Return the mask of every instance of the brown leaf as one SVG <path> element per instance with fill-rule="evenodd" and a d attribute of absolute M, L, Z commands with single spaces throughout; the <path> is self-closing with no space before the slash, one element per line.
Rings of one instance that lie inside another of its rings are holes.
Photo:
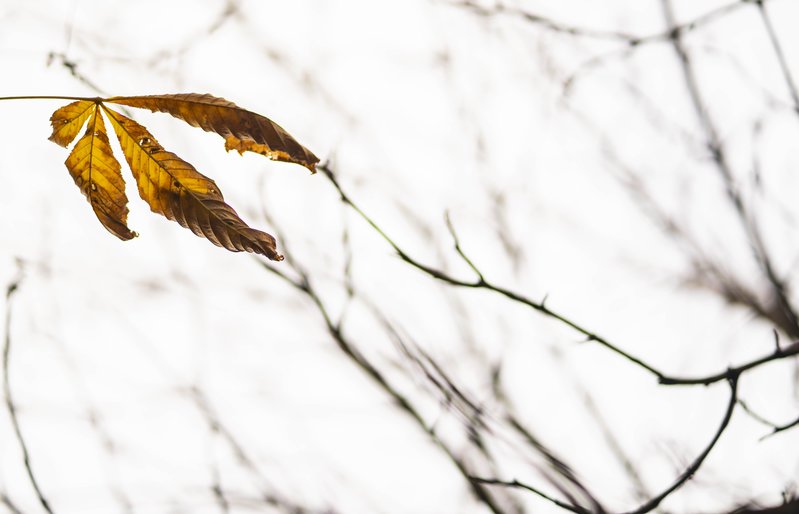
<path fill-rule="evenodd" d="M 171 94 L 165 95 L 122 97 L 114 97 L 104 100 L 107 102 L 148 109 L 154 112 L 165 112 L 203 130 L 216 133 L 225 138 L 225 150 L 249 151 L 261 154 L 275 160 L 299 164 L 307 168 L 313 173 L 319 160 L 314 154 L 300 144 L 279 125 L 265 117 L 241 108 L 229 101 L 206 94 Z"/>
<path fill-rule="evenodd" d="M 72 142 L 79 132 L 85 122 L 92 113 L 92 109 L 95 105 L 95 102 L 88 100 L 79 100 L 60 108 L 53 113 L 50 119 L 53 131 L 49 139 L 50 140 L 61 146 L 66 147 Z"/>
<path fill-rule="evenodd" d="M 128 240 L 135 237 L 136 233 L 129 230 L 126 223 L 128 211 L 124 180 L 122 176 L 119 162 L 114 158 L 100 111 L 93 103 L 94 109 L 90 111 L 90 118 L 84 135 L 76 144 L 65 163 L 72 177 L 91 205 L 97 217 L 106 229 L 122 240 Z"/>
<path fill-rule="evenodd" d="M 214 181 L 201 174 L 191 165 L 173 153 L 166 151 L 145 128 L 134 121 L 102 105 L 109 118 L 138 185 L 139 194 L 150 206 L 152 211 L 163 215 L 189 229 L 197 235 L 231 251 L 245 251 L 261 254 L 273 260 L 283 260 L 282 256 L 277 253 L 275 239 L 270 235 L 247 226 L 238 216 L 232 207 L 225 203 L 222 195 Z"/>

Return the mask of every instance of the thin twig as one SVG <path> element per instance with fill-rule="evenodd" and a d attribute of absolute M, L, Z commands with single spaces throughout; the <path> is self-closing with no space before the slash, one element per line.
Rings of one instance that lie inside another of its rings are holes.
<path fill-rule="evenodd" d="M 751 248 L 754 259 L 772 289 L 773 299 L 776 303 L 772 309 L 774 318 L 779 318 L 779 326 L 784 327 L 792 337 L 799 337 L 799 318 L 791 302 L 789 292 L 790 288 L 788 282 L 778 276 L 767 248 L 753 214 L 745 202 L 738 188 L 726 149 L 722 143 L 719 131 L 710 114 L 699 84 L 694 65 L 684 44 L 681 31 L 675 31 L 670 39 L 680 64 L 686 89 L 693 105 L 696 116 L 705 136 L 705 142 L 725 189 L 726 194 L 737 216 Z M 662 9 L 666 22 L 674 31 L 677 27 L 671 0 L 661 0 Z"/>
<path fill-rule="evenodd" d="M 783 49 L 770 18 L 763 0 L 753 0 L 757 7 L 773 48 L 786 83 L 788 90 L 793 102 L 795 111 L 799 114 L 799 93 L 797 86 L 787 62 Z"/>
<path fill-rule="evenodd" d="M 329 334 L 339 349 L 381 389 L 392 398 L 397 406 L 414 420 L 418 426 L 422 428 L 434 444 L 443 451 L 462 476 L 467 480 L 476 498 L 495 514 L 499 514 L 505 512 L 486 488 L 470 480 L 470 471 L 466 462 L 453 451 L 425 421 L 421 413 L 416 409 L 408 398 L 393 386 L 375 365 L 353 345 L 345 335 L 340 324 L 334 321 L 327 308 L 310 281 L 306 272 L 292 259 L 283 239 L 283 252 L 287 262 L 301 278 L 297 279 L 289 277 L 285 272 L 262 260 L 256 258 L 258 263 L 266 270 L 288 283 L 304 294 L 315 306 L 325 325 Z"/>
<path fill-rule="evenodd" d="M 783 425 L 774 426 L 772 432 L 764 436 L 760 439 L 761 441 L 771 437 L 778 433 L 786 431 L 795 427 L 799 426 L 799 417 L 793 421 Z"/>
<path fill-rule="evenodd" d="M 480 270 L 476 266 L 469 257 L 465 254 L 460 245 L 459 239 L 456 233 L 448 213 L 445 214 L 445 222 L 448 230 L 453 238 L 455 250 L 462 259 L 472 270 L 478 276 L 478 283 L 485 283 L 484 277 Z"/>
<path fill-rule="evenodd" d="M 70 75 L 89 88 L 103 95 L 108 94 L 86 76 L 78 70 L 78 63 L 68 58 L 65 53 L 54 52 L 50 52 L 48 56 L 48 66 L 56 59 L 60 60 L 63 67 L 64 67 L 69 71 Z"/>
<path fill-rule="evenodd" d="M 690 377 L 682 377 L 666 374 L 650 364 L 626 351 L 593 331 L 562 314 L 551 309 L 546 304 L 545 299 L 539 302 L 506 288 L 496 285 L 485 279 L 468 256 L 466 261 L 478 275 L 478 279 L 473 281 L 462 280 L 437 269 L 422 263 L 412 257 L 405 251 L 343 191 L 334 174 L 326 163 L 316 167 L 335 187 L 342 201 L 348 205 L 366 221 L 394 250 L 404 262 L 434 278 L 453 286 L 476 289 L 483 289 L 497 293 L 513 301 L 524 305 L 571 328 L 584 336 L 588 341 L 597 343 L 655 376 L 661 385 L 708 385 L 737 377 L 742 373 L 767 363 L 799 355 L 799 342 L 784 348 L 777 349 L 771 353 L 738 366 L 729 368 L 724 371 L 706 376 Z M 465 255 L 455 235 L 456 243 L 459 255 Z"/>
<path fill-rule="evenodd" d="M 22 512 L 10 498 L 4 493 L 0 493 L 0 504 L 4 505 L 12 514 L 22 514 Z"/>
<path fill-rule="evenodd" d="M 232 432 L 221 420 L 212 407 L 206 395 L 197 387 L 190 387 L 188 393 L 208 423 L 210 430 L 227 443 L 238 462 L 259 479 L 261 502 L 293 514 L 307 514 L 318 512 L 302 506 L 276 492 L 271 492 L 272 487 L 259 469 L 254 459 L 249 456 L 245 449 Z M 218 481 L 212 488 L 218 503 L 226 503 L 225 497 L 221 489 L 217 490 Z"/>
<path fill-rule="evenodd" d="M 467 281 L 456 278 L 444 272 L 426 265 L 413 258 L 402 249 L 372 219 L 353 202 L 340 186 L 332 171 L 326 163 L 317 167 L 330 181 L 337 190 L 343 202 L 348 205 L 366 221 L 395 251 L 403 261 L 434 278 L 454 286 L 478 289 L 486 289 L 497 293 L 509 299 L 527 306 L 561 322 L 585 336 L 587 341 L 595 341 L 659 378 L 668 378 L 664 374 L 642 360 L 626 352 L 599 335 L 546 306 L 544 301 L 538 302 L 513 291 L 493 284 L 481 278 L 475 281 Z M 478 277 L 482 277 L 478 270 Z M 467 263 L 472 262 L 467 259 Z M 470 267 L 474 267 L 473 262 Z M 463 255 L 462 251 L 458 252 Z"/>
<path fill-rule="evenodd" d="M 21 275 L 9 284 L 6 291 L 5 336 L 3 350 L 3 383 L 5 402 L 14 431 L 22 452 L 24 465 L 29 480 L 39 502 L 46 512 L 53 514 L 53 511 L 41 490 L 32 468 L 30 454 L 19 424 L 16 407 L 12 398 L 9 375 L 11 351 L 11 324 L 12 316 L 11 301 L 14 294 L 19 288 L 21 281 Z"/>
<path fill-rule="evenodd" d="M 756 412 L 742 400 L 738 400 L 738 403 L 742 408 L 751 418 L 764 425 L 772 429 L 772 431 L 758 439 L 761 441 L 771 437 L 776 434 L 787 430 L 799 425 L 799 418 L 783 425 L 779 425 L 767 419 L 763 416 Z"/>
<path fill-rule="evenodd" d="M 626 514 L 643 514 L 651 511 L 658 507 L 662 501 L 692 478 L 715 446 L 723 433 L 729 424 L 737 402 L 737 391 L 739 375 L 736 374 L 729 378 L 728 382 L 730 389 L 730 397 L 724 417 L 716 432 L 710 442 L 700 454 L 671 485 L 658 495 L 642 505 L 638 508 Z"/>
<path fill-rule="evenodd" d="M 490 485 L 495 485 L 526 490 L 538 496 L 563 509 L 579 514 L 591 514 L 591 512 L 581 507 L 570 504 L 557 499 L 532 486 L 519 481 L 515 479 L 507 481 L 496 479 L 477 477 L 473 476 L 469 479 L 476 483 Z"/>
<path fill-rule="evenodd" d="M 661 384 L 668 385 L 707 385 L 726 380 L 767 363 L 799 355 L 799 341 L 785 348 L 776 349 L 771 353 L 738 366 L 729 368 L 722 372 L 712 375 L 701 377 L 690 378 L 686 377 L 674 377 L 664 376 L 660 381 Z"/>
<path fill-rule="evenodd" d="M 499 375 L 499 369 L 497 369 L 492 380 L 492 388 L 497 399 L 504 407 L 506 411 L 504 417 L 512 429 L 521 436 L 524 441 L 544 457 L 551 468 L 561 477 L 580 492 L 592 505 L 592 511 L 604 512 L 604 508 L 569 465 L 557 455 L 524 425 L 516 416 L 510 399 L 504 392 L 500 384 Z M 578 503 L 572 494 L 564 486 L 549 478 L 548 474 L 544 473 L 545 478 L 567 498 L 572 506 L 577 506 Z"/>
<path fill-rule="evenodd" d="M 767 419 L 763 416 L 756 412 L 743 400 L 739 398 L 738 403 L 743 411 L 756 421 L 773 429 L 777 427 L 777 425 Z"/>
<path fill-rule="evenodd" d="M 667 41 L 673 38 L 677 34 L 685 34 L 710 23 L 724 18 L 728 14 L 746 5 L 749 0 L 739 0 L 713 9 L 697 17 L 690 21 L 665 31 L 646 35 L 637 35 L 621 31 L 606 30 L 574 26 L 519 8 L 499 3 L 489 7 L 483 6 L 471 0 L 460 0 L 447 3 L 452 6 L 463 8 L 485 17 L 499 15 L 504 15 L 518 18 L 552 32 L 573 36 L 623 43 L 631 47 L 636 47 L 644 44 Z"/>
<path fill-rule="evenodd" d="M 220 483 L 218 470 L 214 469 L 213 477 L 212 492 L 217 505 L 223 514 L 230 514 L 230 505 L 225 492 Z"/>
<path fill-rule="evenodd" d="M 611 453 L 616 459 L 632 485 L 635 495 L 638 500 L 644 500 L 652 495 L 642 480 L 643 475 L 638 467 L 624 449 L 620 440 L 620 435 L 614 432 L 594 400 L 589 389 L 582 384 L 577 384 L 587 411 L 594 419 Z"/>

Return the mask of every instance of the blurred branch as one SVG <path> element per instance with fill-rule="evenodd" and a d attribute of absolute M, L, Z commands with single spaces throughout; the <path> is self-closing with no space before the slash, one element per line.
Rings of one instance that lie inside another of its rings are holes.
<path fill-rule="evenodd" d="M 579 514 L 596 514 L 586 509 L 559 500 L 549 495 L 534 487 L 516 480 L 505 481 L 497 479 L 474 477 L 469 478 L 475 483 L 521 489 L 531 492 L 538 496 L 563 509 Z"/>
<path fill-rule="evenodd" d="M 380 313 L 376 313 L 384 327 L 404 356 L 415 365 L 425 378 L 432 386 L 444 405 L 454 408 L 456 412 L 461 414 L 465 421 L 470 433 L 476 434 L 483 430 L 488 429 L 483 408 L 468 396 L 453 380 L 438 362 L 416 343 L 407 343 L 395 328 Z"/>
<path fill-rule="evenodd" d="M 107 92 L 103 91 L 100 87 L 81 72 L 78 70 L 79 66 L 77 62 L 69 59 L 65 53 L 51 51 L 48 55 L 47 62 L 47 66 L 50 66 L 54 61 L 58 61 L 63 67 L 67 69 L 70 75 L 89 88 L 103 96 L 110 96 Z"/>
<path fill-rule="evenodd" d="M 776 434 L 790 429 L 799 425 L 799 418 L 782 425 L 777 424 L 767 419 L 763 416 L 756 412 L 746 403 L 743 400 L 739 400 L 739 404 L 746 413 L 755 420 L 764 425 L 772 429 L 772 431 L 759 439 L 762 441 Z"/>
<path fill-rule="evenodd" d="M 583 397 L 583 402 L 588 412 L 594 419 L 611 453 L 616 459 L 630 481 L 634 489 L 635 494 L 638 500 L 644 500 L 650 497 L 651 495 L 643 481 L 643 474 L 636 463 L 630 457 L 625 451 L 619 438 L 620 436 L 614 433 L 587 388 L 580 384 L 579 387 Z"/>
<path fill-rule="evenodd" d="M 799 511 L 799 497 L 792 495 L 785 495 L 785 498 L 782 504 L 770 507 L 750 506 L 744 506 L 733 511 L 728 514 L 794 514 Z"/>
<path fill-rule="evenodd" d="M 533 448 L 545 458 L 551 468 L 560 476 L 564 478 L 583 495 L 591 501 L 594 511 L 604 511 L 604 509 L 568 464 L 551 450 L 522 423 L 514 413 L 514 409 L 509 398 L 503 391 L 499 377 L 499 370 L 496 370 L 492 384 L 493 391 L 498 400 L 506 407 L 505 419 L 512 429 L 522 437 L 523 441 Z M 556 482 L 549 480 L 568 500 L 571 507 L 582 508 L 577 506 L 577 502 L 570 492 Z M 548 478 L 547 474 L 543 475 Z"/>
<path fill-rule="evenodd" d="M 795 81 L 793 77 L 788 64 L 781 44 L 771 21 L 771 19 L 766 8 L 764 0 L 750 0 L 756 5 L 760 14 L 776 56 L 782 73 L 793 102 L 795 111 L 799 114 L 799 92 Z"/>
<path fill-rule="evenodd" d="M 22 512 L 14 503 L 5 493 L 0 493 L 0 504 L 4 505 L 12 514 L 22 514 Z"/>
<path fill-rule="evenodd" d="M 239 10 L 238 0 L 226 0 L 225 4 L 222 9 L 211 22 L 208 26 L 190 35 L 181 43 L 171 43 L 168 48 L 157 52 L 148 62 L 148 66 L 156 66 L 161 62 L 171 58 L 183 58 L 190 50 L 198 48 L 205 38 L 210 37 L 226 24 Z"/>
<path fill-rule="evenodd" d="M 417 368 L 422 374 L 427 383 L 432 385 L 434 394 L 442 405 L 460 415 L 468 441 L 484 459 L 483 463 L 494 472 L 498 469 L 498 464 L 487 443 L 496 435 L 489 423 L 493 421 L 490 415 L 486 414 L 482 406 L 469 397 L 468 393 L 451 378 L 442 365 L 438 362 L 418 344 L 412 341 L 407 341 L 400 332 L 373 303 L 369 302 L 368 306 L 374 315 L 380 322 L 403 356 Z M 523 508 L 514 504 L 516 511 L 523 512 Z"/>
<path fill-rule="evenodd" d="M 223 514 L 229 514 L 230 510 L 230 505 L 220 481 L 218 470 L 214 469 L 213 477 L 212 492 L 217 505 Z"/>
<path fill-rule="evenodd" d="M 705 449 L 683 473 L 676 479 L 674 483 L 661 493 L 642 505 L 637 509 L 629 512 L 626 514 L 643 514 L 651 511 L 658 507 L 662 501 L 693 477 L 719 440 L 729 423 L 737 403 L 737 391 L 739 375 L 736 374 L 729 378 L 728 382 L 730 389 L 730 397 L 724 417 L 712 439 Z"/>
<path fill-rule="evenodd" d="M 715 21 L 753 1 L 761 2 L 764 0 L 740 0 L 713 9 L 683 24 L 674 27 L 666 31 L 645 35 L 637 35 L 621 31 L 605 30 L 574 26 L 512 6 L 497 3 L 490 7 L 480 5 L 472 0 L 447 1 L 447 5 L 463 8 L 484 17 L 503 15 L 518 18 L 549 31 L 572 36 L 619 42 L 632 47 L 650 43 L 667 41 L 679 35 L 688 33 L 698 28 Z"/>
<path fill-rule="evenodd" d="M 613 171 L 613 176 L 628 193 L 642 213 L 646 215 L 665 236 L 672 240 L 691 261 L 690 274 L 684 279 L 687 285 L 703 288 L 719 296 L 729 304 L 744 307 L 756 316 L 778 328 L 788 335 L 795 331 L 789 317 L 783 315 L 772 305 L 768 305 L 761 300 L 762 295 L 752 285 L 745 283 L 745 277 L 740 277 L 726 269 L 726 261 L 712 256 L 705 251 L 702 245 L 686 226 L 666 209 L 649 190 L 641 177 L 641 172 L 634 169 L 624 161 L 612 139 L 607 136 L 608 129 L 598 126 L 589 118 L 576 109 L 571 113 L 584 124 L 600 142 L 603 155 Z M 695 146 L 684 136 L 686 146 Z M 661 124 L 666 120 L 652 120 Z"/>
<path fill-rule="evenodd" d="M 220 418 L 213 409 L 206 395 L 197 387 L 190 387 L 188 392 L 203 416 L 209 424 L 210 430 L 221 437 L 229 446 L 236 459 L 255 476 L 260 480 L 261 500 L 266 504 L 292 514 L 306 514 L 314 512 L 321 512 L 330 513 L 332 510 L 315 511 L 302 506 L 274 492 L 270 492 L 271 486 L 258 468 L 255 462 L 248 454 L 244 447 L 224 424 Z M 218 505 L 227 506 L 228 503 L 223 491 L 219 485 L 219 480 L 215 479 L 212 491 Z"/>
<path fill-rule="evenodd" d="M 50 514 L 54 513 L 42 492 L 32 468 L 30 454 L 19 424 L 16 407 L 12 398 L 9 373 L 11 352 L 11 343 L 12 297 L 19 287 L 22 279 L 21 274 L 8 285 L 6 293 L 5 334 L 3 350 L 3 387 L 6 407 L 18 442 L 22 451 L 25 470 L 38 500 L 44 510 Z"/>
<path fill-rule="evenodd" d="M 774 429 L 778 426 L 776 424 L 770 421 L 763 416 L 753 410 L 743 399 L 739 399 L 738 402 L 743 411 L 756 421 L 773 429 Z"/>
<path fill-rule="evenodd" d="M 494 513 L 498 514 L 506 512 L 486 488 L 470 479 L 471 474 L 465 461 L 453 451 L 425 421 L 423 417 L 407 397 L 394 387 L 377 367 L 351 342 L 344 332 L 340 321 L 334 321 L 327 307 L 313 286 L 306 271 L 293 258 L 286 244 L 286 240 L 277 229 L 276 234 L 283 244 L 284 263 L 288 264 L 297 275 L 296 279 L 292 278 L 282 270 L 267 262 L 256 258 L 258 263 L 266 270 L 285 281 L 307 297 L 314 305 L 322 318 L 328 333 L 342 353 L 372 380 L 378 387 L 392 398 L 399 409 L 409 416 L 430 438 L 433 443 L 446 454 L 451 463 L 455 465 L 460 474 L 465 478 L 476 498 Z"/>
<path fill-rule="evenodd" d="M 799 355 L 799 341 L 785 348 L 777 347 L 772 353 L 719 373 L 697 377 L 681 377 L 668 375 L 641 359 L 627 352 L 591 330 L 546 306 L 546 298 L 539 302 L 520 294 L 489 282 L 469 258 L 465 256 L 450 222 L 448 225 L 454 239 L 456 251 L 479 277 L 473 281 L 467 281 L 452 276 L 445 272 L 422 263 L 412 257 L 395 242 L 363 211 L 351 199 L 342 189 L 329 165 L 325 163 L 317 167 L 335 187 L 343 202 L 348 205 L 362 217 L 394 250 L 404 262 L 432 277 L 448 284 L 459 287 L 488 290 L 499 294 L 513 301 L 524 305 L 573 329 L 586 337 L 586 342 L 595 342 L 653 375 L 664 385 L 707 385 L 736 378 L 742 373 L 766 363 Z"/>
<path fill-rule="evenodd" d="M 555 319 L 577 331 L 586 337 L 588 341 L 595 341 L 661 379 L 665 375 L 650 365 L 626 352 L 595 333 L 547 307 L 544 301 L 538 302 L 507 289 L 495 285 L 487 281 L 479 271 L 476 272 L 478 279 L 474 281 L 467 281 L 456 278 L 442 271 L 426 265 L 413 258 L 401 248 L 363 211 L 355 204 L 343 190 L 337 181 L 333 172 L 326 163 L 316 167 L 327 177 L 337 190 L 343 202 L 348 205 L 360 215 L 395 251 L 404 262 L 434 278 L 454 286 L 493 291 Z M 453 233 L 457 252 L 463 257 L 456 235 Z M 467 257 L 466 261 L 474 271 L 474 265 Z"/>
<path fill-rule="evenodd" d="M 763 239 L 754 216 L 745 203 L 738 189 L 725 147 L 722 143 L 718 130 L 709 112 L 708 106 L 704 98 L 690 57 L 682 39 L 682 32 L 675 30 L 677 26 L 671 0 L 661 0 L 662 9 L 667 24 L 674 29 L 670 39 L 680 64 L 687 91 L 692 103 L 699 123 L 705 135 L 706 144 L 725 189 L 726 194 L 739 220 L 750 245 L 755 261 L 761 269 L 765 279 L 771 285 L 773 306 L 769 306 L 770 318 L 774 320 L 776 325 L 784 328 L 791 337 L 799 339 L 799 317 L 789 299 L 789 285 L 786 280 L 779 277 L 772 263 L 772 259 Z"/>
<path fill-rule="evenodd" d="M 469 439 L 493 470 L 497 470 L 497 463 L 485 444 L 485 440 L 498 439 L 498 420 L 486 413 L 483 406 L 472 400 L 433 357 L 416 343 L 407 343 L 399 332 L 373 303 L 366 301 L 367 305 L 392 338 L 404 356 L 418 368 L 445 405 L 452 408 L 463 417 Z M 567 486 L 571 486 L 581 494 L 585 502 L 590 504 L 593 508 L 584 510 L 594 512 L 603 512 L 604 510 L 599 502 L 571 469 L 546 446 L 521 424 L 513 413 L 512 405 L 499 386 L 498 370 L 491 373 L 492 391 L 495 397 L 504 406 L 504 421 L 538 454 L 544 457 L 550 466 L 550 470 L 543 469 L 535 463 L 530 464 L 573 505 L 578 506 L 580 502 Z M 565 479 L 565 485 L 558 479 Z"/>
<path fill-rule="evenodd" d="M 60 358 L 72 377 L 76 397 L 82 401 L 86 419 L 98 438 L 98 445 L 106 456 L 111 464 L 117 453 L 118 444 L 106 425 L 102 409 L 98 407 L 84 381 L 85 375 L 76 363 L 60 337 L 52 337 L 53 344 L 62 352 Z M 133 502 L 127 493 L 117 474 L 109 470 L 108 475 L 110 493 L 119 501 L 119 513 L 133 514 Z"/>
<path fill-rule="evenodd" d="M 636 509 L 625 514 L 645 514 L 657 508 L 661 502 L 685 484 L 699 469 L 717 443 L 729 424 L 737 402 L 737 393 L 738 377 L 735 376 L 728 381 L 731 391 L 725 414 L 719 426 L 708 445 L 671 485 L 662 492 Z M 524 489 L 537 495 L 566 510 L 581 514 L 593 512 L 558 500 L 533 487 L 514 479 L 509 481 L 473 477 L 473 480 L 487 484 L 499 485 L 507 487 Z"/>
<path fill-rule="evenodd" d="M 792 421 L 783 425 L 777 425 L 773 426 L 772 432 L 761 438 L 761 440 L 769 437 L 781 432 L 786 431 L 799 425 L 799 418 Z"/>

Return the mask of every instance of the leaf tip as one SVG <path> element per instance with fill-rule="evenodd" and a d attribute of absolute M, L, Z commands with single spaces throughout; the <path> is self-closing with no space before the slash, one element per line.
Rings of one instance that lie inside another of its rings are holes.
<path fill-rule="evenodd" d="M 53 142 L 53 143 L 57 144 L 62 147 L 67 147 L 67 144 L 63 144 L 63 143 L 58 141 L 54 136 L 55 135 L 51 135 L 48 139 L 48 140 Z"/>
<path fill-rule="evenodd" d="M 128 229 L 124 222 L 121 224 L 110 222 L 107 226 L 107 221 L 100 219 L 106 229 L 112 234 L 122 241 L 128 241 L 135 238 L 139 236 L 139 233 Z"/>
<path fill-rule="evenodd" d="M 56 120 L 51 118 L 52 134 L 48 138 L 48 140 L 62 147 L 66 148 L 72 140 L 67 138 L 60 134 L 61 129 L 64 127 L 66 120 Z"/>

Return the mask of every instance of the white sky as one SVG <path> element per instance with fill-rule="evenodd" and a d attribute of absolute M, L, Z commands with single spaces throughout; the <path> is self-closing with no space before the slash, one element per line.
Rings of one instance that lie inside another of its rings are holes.
<path fill-rule="evenodd" d="M 221 19 L 225 2 L 0 1 L 0 95 L 101 95 L 69 73 L 60 55 L 107 95 L 195 92 L 218 95 L 275 120 L 324 160 L 330 159 L 345 190 L 402 248 L 420 261 L 467 279 L 471 272 L 455 252 L 443 218 L 448 211 L 464 249 L 489 280 L 547 304 L 670 374 L 706 376 L 773 350 L 772 325 L 688 282 L 693 264 L 683 249 L 658 229 L 621 183 L 618 162 L 634 172 L 651 196 L 730 272 L 755 288 L 763 283 L 706 149 L 671 43 L 648 43 L 624 56 L 619 42 L 561 34 L 504 14 L 488 19 L 444 1 L 233 1 L 234 13 Z M 424 431 L 337 348 L 313 303 L 244 254 L 229 254 L 148 210 L 128 179 L 132 227 L 141 237 L 123 244 L 102 229 L 63 165 L 69 151 L 48 142 L 50 113 L 66 101 L 0 101 L 0 286 L 10 283 L 23 263 L 23 282 L 13 301 L 11 388 L 39 484 L 56 513 L 273 512 L 259 499 L 265 490 L 318 512 L 459 513 L 488 511 L 470 496 L 464 480 Z M 333 318 L 345 315 L 344 332 L 455 451 L 479 468 L 481 460 L 464 437 L 464 426 L 399 350 L 372 310 L 373 306 L 407 339 L 435 358 L 492 420 L 497 469 L 480 469 L 481 476 L 520 480 L 557 495 L 535 467 L 542 463 L 502 424 L 503 409 L 491 393 L 491 369 L 500 367 L 503 388 L 527 427 L 570 464 L 599 499 L 613 510 L 629 510 L 641 503 L 585 401 L 587 393 L 652 494 L 663 490 L 706 445 L 722 418 L 729 392 L 724 382 L 705 388 L 663 388 L 650 375 L 556 322 L 488 292 L 447 288 L 401 262 L 376 232 L 342 204 L 330 181 L 296 166 L 226 153 L 218 137 L 144 110 L 132 114 L 166 146 L 216 181 L 245 221 L 268 232 L 305 269 Z M 792 279 L 797 264 L 797 117 L 762 22 L 754 6 L 745 6 L 685 36 L 702 88 L 745 199 L 755 212 L 780 274 Z M 751 498 L 774 503 L 799 474 L 799 428 L 759 442 L 768 429 L 737 408 L 731 425 L 695 478 L 663 504 L 669 512 L 715 512 Z M 506 3 L 577 27 L 645 35 L 665 30 L 660 1 L 510 1 Z M 783 361 L 744 376 L 739 394 L 760 414 L 781 424 L 797 417 L 796 366 Z M 0 411 L 0 491 L 23 512 L 39 512 L 6 409 Z M 799 4 L 792 0 L 771 0 L 769 10 L 792 70 L 799 76 Z M 674 0 L 677 17 L 682 23 L 728 2 Z M 511 495 L 529 512 L 563 512 L 531 494 Z M 348 300 L 344 273 L 349 254 L 356 299 Z M 223 435 L 211 428 L 203 404 L 223 423 Z M 224 433 L 231 434 L 246 456 L 243 460 Z M 288 262 L 275 266 L 296 277 Z"/>

